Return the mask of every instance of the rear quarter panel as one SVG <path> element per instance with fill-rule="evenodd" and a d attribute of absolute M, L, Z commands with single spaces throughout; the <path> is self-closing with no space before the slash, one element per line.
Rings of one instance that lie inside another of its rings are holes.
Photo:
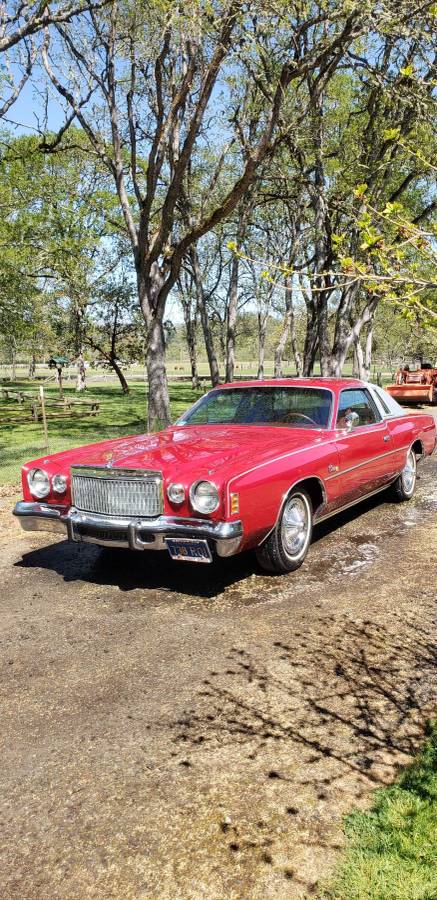
<path fill-rule="evenodd" d="M 436 423 L 433 416 L 429 414 L 414 413 L 389 420 L 388 425 L 393 440 L 394 448 L 399 451 L 398 460 L 399 469 L 401 469 L 405 461 L 407 449 L 417 440 L 421 441 L 425 455 L 429 455 L 434 451 L 436 444 Z"/>

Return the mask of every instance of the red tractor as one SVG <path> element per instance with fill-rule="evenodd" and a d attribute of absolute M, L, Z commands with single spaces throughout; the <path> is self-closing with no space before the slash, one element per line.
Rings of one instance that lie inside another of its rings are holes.
<path fill-rule="evenodd" d="M 386 387 L 387 392 L 399 402 L 409 404 L 437 404 L 437 368 L 434 368 L 429 364 L 423 362 L 421 368 L 410 372 L 409 366 L 401 367 L 396 374 L 396 383 Z"/>

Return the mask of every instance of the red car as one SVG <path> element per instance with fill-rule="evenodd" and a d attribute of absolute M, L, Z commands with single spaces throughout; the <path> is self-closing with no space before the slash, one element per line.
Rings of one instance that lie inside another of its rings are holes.
<path fill-rule="evenodd" d="M 24 498 L 13 510 L 25 530 L 51 530 L 63 532 L 70 540 L 135 550 L 167 550 L 173 559 L 210 563 L 215 552 L 223 558 L 253 547 L 263 569 L 285 573 L 300 567 L 310 545 L 313 525 L 386 488 L 395 500 L 410 500 L 415 490 L 417 461 L 433 452 L 436 445 L 436 424 L 430 414 L 407 414 L 383 389 L 354 379 L 299 378 L 231 383 L 211 390 L 172 426 L 159 433 L 122 438 L 63 452 L 25 464 L 22 471 Z"/>

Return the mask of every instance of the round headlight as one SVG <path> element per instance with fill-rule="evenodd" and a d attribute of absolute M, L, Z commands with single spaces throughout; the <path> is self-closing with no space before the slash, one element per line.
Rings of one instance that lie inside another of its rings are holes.
<path fill-rule="evenodd" d="M 39 499 L 46 497 L 50 491 L 50 483 L 48 474 L 43 469 L 33 469 L 28 472 L 27 478 L 29 489 L 33 496 Z"/>
<path fill-rule="evenodd" d="M 59 494 L 65 493 L 67 489 L 67 476 L 60 474 L 55 474 L 52 479 L 52 485 L 53 491 Z"/>
<path fill-rule="evenodd" d="M 176 504 L 180 504 L 184 502 L 185 498 L 185 490 L 183 485 L 178 483 L 168 485 L 167 494 L 168 498 L 172 503 Z"/>
<path fill-rule="evenodd" d="M 203 513 L 211 513 L 215 511 L 219 504 L 219 495 L 216 486 L 211 482 L 204 480 L 193 483 L 190 489 L 190 498 L 191 504 L 194 510 Z"/>

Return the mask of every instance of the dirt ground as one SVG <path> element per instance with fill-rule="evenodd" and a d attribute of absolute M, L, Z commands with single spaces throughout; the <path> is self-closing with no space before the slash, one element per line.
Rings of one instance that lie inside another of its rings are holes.
<path fill-rule="evenodd" d="M 436 598 L 437 458 L 424 462 L 415 500 L 396 506 L 377 498 L 317 528 L 308 560 L 300 571 L 285 578 L 261 575 L 251 554 L 205 567 L 171 563 L 166 556 L 80 547 L 46 534 L 25 535 L 9 514 L 14 497 L 0 498 L 1 655 L 0 894 L 3 900 L 85 900 L 91 898 L 182 900 L 264 900 L 317 895 L 317 881 L 329 872 L 342 841 L 342 814 L 369 801 L 371 790 L 390 780 L 416 749 L 435 699 L 435 651 L 433 647 L 433 608 Z"/>

